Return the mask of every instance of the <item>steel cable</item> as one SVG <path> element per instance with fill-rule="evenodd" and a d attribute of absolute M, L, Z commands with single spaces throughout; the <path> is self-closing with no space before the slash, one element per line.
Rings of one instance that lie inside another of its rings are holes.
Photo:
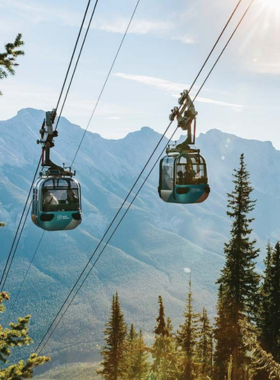
<path fill-rule="evenodd" d="M 36 169 L 33 180 L 31 184 L 25 204 L 20 219 L 13 241 L 10 249 L 0 281 L 0 285 L 2 285 L 2 291 L 5 284 L 6 283 L 2 284 L 5 275 L 5 282 L 6 282 L 13 260 L 15 256 L 18 245 L 20 237 L 16 245 L 16 248 L 13 254 L 11 262 L 9 263 L 12 253 L 18 234 L 21 224 L 30 196 L 35 180 L 37 176 L 40 164 L 42 160 L 42 156 L 40 156 L 39 162 Z M 89 0 L 87 5 L 79 31 L 75 44 L 70 61 L 68 67 L 63 83 L 58 100 L 57 104 L 57 108 L 58 108 L 64 88 L 69 74 L 72 63 L 80 37 L 89 7 L 92 0 Z M 97 0 L 94 9 L 95 10 L 98 0 Z M 73 74 L 71 78 L 71 84 L 73 79 Z M 8 272 L 6 273 L 8 266 L 9 266 Z M 74 72 L 76 71 L 76 64 Z M 68 95 L 69 90 L 68 88 L 67 95 Z"/>
<path fill-rule="evenodd" d="M 138 180 L 141 176 L 150 161 L 152 154 L 134 184 L 128 195 L 125 199 L 113 220 L 103 236 L 94 252 L 89 260 L 75 284 L 72 288 L 69 294 L 58 312 L 52 322 L 44 336 L 37 347 L 36 351 L 40 349 L 39 354 L 45 346 L 48 341 L 68 309 L 87 278 L 89 274 L 95 265 L 97 261 L 100 257 L 107 245 L 117 230 L 123 219 L 146 182 L 165 149 L 173 137 L 178 128 L 176 128 L 171 137 L 150 171 L 139 189 L 130 204 L 111 235 L 102 250 L 99 254 L 94 264 L 90 263 L 97 250 L 101 244 L 110 228 L 121 210 L 127 199 L 133 190 Z M 75 287 L 85 271 L 89 264 L 92 264 L 91 268 L 85 277 L 78 289 L 75 293 L 72 299 L 64 311 L 59 321 L 55 324 L 57 318 L 73 292 Z M 252 0 L 249 6 L 243 15 L 237 26 L 223 49 L 222 52 L 217 59 L 203 83 L 205 84 L 210 75 L 213 71 L 216 65 L 229 43 L 251 6 L 254 0 Z M 45 343 L 42 347 L 42 344 L 47 335 L 54 325 L 56 325 L 51 332 Z M 157 145 L 157 148 L 165 135 L 164 133 Z M 201 86 L 194 99 L 196 99 L 198 95 L 202 88 Z M 165 132 L 166 133 L 172 123 L 172 120 L 168 126 Z M 152 151 L 155 152 L 156 148 Z M 224 32 L 225 28 L 224 28 L 222 33 Z M 209 57 L 208 55 L 207 59 L 208 61 Z M 235 13 L 237 6 L 234 11 Z"/>

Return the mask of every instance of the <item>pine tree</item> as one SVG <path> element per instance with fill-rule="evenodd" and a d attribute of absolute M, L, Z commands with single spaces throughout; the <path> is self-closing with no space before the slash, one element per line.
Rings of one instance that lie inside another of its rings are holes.
<path fill-rule="evenodd" d="M 264 280 L 261 289 L 260 326 L 262 344 L 265 350 L 272 354 L 274 358 L 277 362 L 280 362 L 280 242 L 276 243 L 274 250 L 273 251 L 270 244 L 267 249 L 267 256 L 265 262 L 266 267 L 264 273 Z"/>
<path fill-rule="evenodd" d="M 176 357 L 175 344 L 174 340 L 172 336 L 172 328 L 171 321 L 172 320 L 168 319 L 168 324 L 166 324 L 165 317 L 163 301 L 161 296 L 159 296 L 159 315 L 157 318 L 157 325 L 153 331 L 155 335 L 155 340 L 151 350 L 153 361 L 151 378 L 156 378 L 156 380 L 172 380 L 176 379 Z"/>
<path fill-rule="evenodd" d="M 272 304 L 271 306 L 272 275 L 271 271 L 272 267 L 273 248 L 269 242 L 267 248 L 267 254 L 265 260 L 264 259 L 265 268 L 263 276 L 263 281 L 260 287 L 259 294 L 259 305 L 258 318 L 257 323 L 260 330 L 260 336 L 263 348 L 268 351 L 270 345 L 270 341 L 273 337 L 271 322 L 271 314 Z"/>
<path fill-rule="evenodd" d="M 126 353 L 128 365 L 127 376 L 127 380 L 132 380 L 136 379 L 137 371 L 136 362 L 137 346 L 136 348 L 138 335 L 136 332 L 133 324 L 131 324 L 131 327 L 128 334 L 127 341 L 127 346 Z"/>
<path fill-rule="evenodd" d="M 280 380 L 280 364 L 274 360 L 273 356 L 269 353 L 264 350 L 261 345 L 259 339 L 258 332 L 257 328 L 248 322 L 249 321 L 245 319 L 240 321 L 240 326 L 244 344 L 250 352 L 252 358 L 252 362 L 253 368 L 257 369 L 258 371 L 257 375 L 252 377 L 255 380 L 261 380 L 265 379 L 270 380 Z"/>
<path fill-rule="evenodd" d="M 249 173 L 246 168 L 244 160 L 244 154 L 241 154 L 240 161 L 240 166 L 238 170 L 234 170 L 234 177 L 233 182 L 235 187 L 232 193 L 228 194 L 228 210 L 227 214 L 233 221 L 231 231 L 231 238 L 229 242 L 225 244 L 224 250 L 226 257 L 226 262 L 219 280 L 218 284 L 222 285 L 223 295 L 219 302 L 220 309 L 226 310 L 226 320 L 222 321 L 227 324 L 225 331 L 228 335 L 228 347 L 233 360 L 232 380 L 244 379 L 245 375 L 246 351 L 241 338 L 239 322 L 245 315 L 255 316 L 257 302 L 256 298 L 259 280 L 259 276 L 255 271 L 255 260 L 258 254 L 259 250 L 255 248 L 256 240 L 250 240 L 252 229 L 249 227 L 254 219 L 247 216 L 254 208 L 256 201 L 251 201 L 250 196 L 253 189 L 250 184 L 249 179 Z M 216 352 L 217 365 L 221 366 L 218 372 L 226 372 L 227 363 L 224 357 L 220 357 Z M 220 325 L 222 322 L 219 317 L 217 318 L 217 327 L 220 331 L 218 338 L 224 340 L 223 333 Z"/>
<path fill-rule="evenodd" d="M 146 380 L 149 372 L 150 366 L 148 360 L 149 356 L 147 347 L 145 344 L 142 332 L 140 329 L 139 335 L 137 339 L 137 347 L 136 366 L 138 369 L 138 374 L 136 380 Z"/>
<path fill-rule="evenodd" d="M 16 58 L 21 55 L 24 55 L 24 51 L 23 51 L 19 49 L 24 43 L 22 40 L 22 35 L 18 34 L 14 42 L 15 43 L 9 43 L 5 45 L 5 51 L 4 53 L 0 53 L 0 79 L 6 78 L 9 74 L 14 76 L 15 72 L 14 67 L 18 66 L 18 63 L 16 63 Z M 0 95 L 3 95 L 2 94 L 0 90 Z"/>
<path fill-rule="evenodd" d="M 16 347 L 27 346 L 33 342 L 28 333 L 28 326 L 31 316 L 27 316 L 23 318 L 18 318 L 18 322 L 9 324 L 10 328 L 4 328 L 0 324 L 0 361 L 6 365 L 11 354 L 11 349 Z M 3 369 L 0 369 L 0 380 L 17 380 L 25 378 L 32 378 L 33 374 L 34 368 L 45 363 L 45 362 L 50 361 L 50 357 L 39 356 L 34 352 L 27 360 L 28 361 L 21 360 L 17 363 Z M 3 291 L 0 295 L 0 314 L 5 311 L 4 301 L 9 300 L 9 295 Z"/>
<path fill-rule="evenodd" d="M 148 355 L 147 348 L 144 341 L 141 329 L 138 335 L 134 329 L 134 325 L 132 324 L 129 332 L 127 340 L 127 344 L 126 355 L 128 364 L 127 375 L 126 380 L 146 380 L 149 370 Z"/>
<path fill-rule="evenodd" d="M 218 293 L 217 318 L 216 316 L 216 321 L 214 331 L 215 344 L 214 361 L 214 379 L 219 380 L 224 379 L 227 373 L 228 369 L 228 365 L 231 355 L 231 344 L 230 346 L 232 330 L 229 322 L 228 308 L 227 307 L 226 300 L 223 296 L 223 289 L 222 285 L 220 285 Z"/>
<path fill-rule="evenodd" d="M 199 338 L 197 345 L 197 353 L 198 359 L 200 363 L 200 373 L 204 378 L 207 376 L 212 377 L 213 345 L 213 330 L 210 324 L 209 318 L 208 317 L 206 308 L 204 306 L 203 311 L 199 321 L 200 325 L 198 331 Z"/>
<path fill-rule="evenodd" d="M 106 344 L 101 352 L 102 357 L 103 355 L 103 360 L 101 364 L 103 368 L 97 371 L 104 379 L 109 380 L 120 380 L 125 378 L 127 372 L 126 351 L 126 343 L 127 327 L 125 322 L 123 313 L 121 309 L 119 300 L 118 293 L 112 298 L 111 315 L 109 321 L 106 325 L 107 328 L 104 330 Z"/>
<path fill-rule="evenodd" d="M 194 312 L 193 304 L 193 300 L 191 288 L 191 281 L 189 281 L 189 290 L 187 302 L 187 306 L 186 310 L 184 314 L 185 320 L 183 325 L 180 325 L 180 330 L 177 331 L 176 339 L 178 348 L 181 352 L 179 361 L 180 369 L 180 375 L 178 379 L 187 380 L 193 380 L 195 375 L 195 365 L 194 361 L 195 355 L 195 346 L 197 341 L 198 335 L 198 330 L 197 323 L 198 325 L 199 314 Z"/>
<path fill-rule="evenodd" d="M 279 333 L 279 315 L 280 311 L 279 306 L 279 295 L 277 291 L 277 287 L 279 290 L 279 267 L 277 271 L 277 261 L 279 265 L 277 257 L 279 254 L 279 243 L 276 244 L 275 249 L 268 242 L 267 249 L 267 254 L 264 261 L 265 267 L 262 284 L 261 285 L 259 295 L 259 310 L 257 323 L 260 337 L 259 338 L 262 349 L 269 353 L 273 353 L 276 357 L 278 355 L 278 362 L 279 360 L 279 339 L 280 341 Z M 253 380 L 268 380 L 269 376 L 268 372 L 264 369 L 257 370 Z"/>

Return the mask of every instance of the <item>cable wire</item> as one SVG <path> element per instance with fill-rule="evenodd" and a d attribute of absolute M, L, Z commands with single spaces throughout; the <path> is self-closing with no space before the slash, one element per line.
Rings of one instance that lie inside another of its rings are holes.
<path fill-rule="evenodd" d="M 37 176 L 38 171 L 41 163 L 41 157 L 40 157 L 32 182 L 30 187 L 26 201 L 19 221 L 15 236 L 14 237 L 8 256 L 6 260 L 6 263 L 3 271 L 1 277 L 0 284 L 1 286 L 10 260 L 14 246 L 20 227 L 21 223 L 25 213 L 28 202 L 35 180 Z M 2 290 L 3 290 L 3 286 L 2 286 Z"/>
<path fill-rule="evenodd" d="M 211 69 L 203 82 L 193 100 L 193 102 L 194 102 L 201 91 L 206 82 L 213 71 L 222 55 L 226 49 L 231 40 L 235 34 L 238 28 L 242 22 L 252 5 L 255 0 L 251 0 L 250 4 L 249 5 L 241 18 L 233 32 L 221 52 Z"/>
<path fill-rule="evenodd" d="M 59 116 L 57 120 L 55 130 L 57 130 L 60 119 L 66 102 L 72 83 L 73 79 L 75 75 L 78 64 L 84 47 L 91 24 L 93 17 L 95 13 L 96 8 L 99 0 L 96 0 L 91 16 L 89 21 L 85 35 L 80 49 L 79 54 L 77 58 L 75 66 L 70 80 L 66 93 L 62 106 Z"/>
<path fill-rule="evenodd" d="M 140 0 L 139 0 L 133 13 L 124 35 L 122 39 L 121 43 L 114 59 L 103 86 L 93 111 L 88 123 L 73 159 L 71 165 L 72 166 L 75 160 L 83 141 L 97 107 L 106 85 L 122 45 L 132 20 L 135 13 Z M 204 68 L 217 45 L 222 36 L 235 13 L 239 6 L 242 0 L 239 0 L 235 8 L 229 18 L 223 29 L 211 50 L 189 89 L 189 93 L 190 92 Z M 103 239 L 110 228 L 121 210 L 131 192 L 134 188 L 136 184 L 141 176 L 147 165 L 144 168 L 141 172 L 128 195 L 121 206 L 120 210 L 119 210 L 103 236 Z M 153 152 L 148 160 L 147 164 L 149 163 L 151 159 L 168 130 L 172 123 L 170 123 L 161 138 Z M 58 125 L 66 99 L 65 98 L 58 120 L 56 124 L 56 130 Z M 70 87 L 73 79 L 73 74 L 67 91 L 66 98 L 67 98 Z M 75 73 L 77 65 L 79 58 L 78 59 L 75 68 L 74 73 Z M 94 11 L 96 7 L 97 1 L 95 4 Z M 94 12 L 91 17 L 92 20 Z M 80 58 L 81 49 L 79 56 Z M 83 20 L 84 23 L 85 16 Z M 88 33 L 89 26 L 87 30 Z M 84 38 L 83 45 L 85 41 Z M 71 60 L 72 62 L 73 54 Z M 67 73 L 70 71 L 68 69 Z"/>
<path fill-rule="evenodd" d="M 38 352 L 38 350 L 40 346 L 42 341 L 41 341 L 39 345 L 37 346 L 36 351 L 39 355 L 40 354 L 46 345 L 56 329 L 64 316 L 70 307 L 78 293 L 84 284 L 91 272 L 112 238 L 119 227 L 130 208 L 136 199 L 141 190 L 145 184 L 150 175 L 157 164 L 160 158 L 164 152 L 167 146 L 170 142 L 175 134 L 178 128 L 177 126 L 175 130 L 169 139 L 167 143 L 161 152 L 156 161 L 150 170 L 143 182 L 131 201 L 126 210 L 114 229 L 109 238 L 107 241 L 93 264 L 91 264 L 91 267 L 83 280 L 76 291 L 70 302 L 67 306 L 52 330 L 45 342 L 42 346 Z"/>
<path fill-rule="evenodd" d="M 34 175 L 32 183 L 30 187 L 26 201 L 21 216 L 14 238 L 8 255 L 2 275 L 0 281 L 0 285 L 2 284 L 4 276 L 6 274 L 5 281 L 6 282 L 13 260 L 16 253 L 17 248 L 19 241 L 18 242 L 15 250 L 12 257 L 12 261 L 9 263 L 12 253 L 18 234 L 22 221 L 31 193 L 42 159 L 41 155 Z M 60 93 L 57 104 L 57 108 L 58 108 L 64 88 L 67 80 L 72 63 L 76 50 L 80 37 L 86 17 L 91 1 L 89 0 L 86 8 L 80 28 L 76 41 L 72 54 L 68 67 L 64 80 Z M 75 74 L 77 63 L 76 64 L 74 72 L 71 78 L 71 84 Z M 9 264 L 9 268 L 7 274 L 6 271 Z M 98 0 L 97 0 L 94 9 L 95 10 Z M 67 92 L 66 97 L 68 96 L 69 88 Z M 2 285 L 2 291 L 5 284 Z M 84 44 L 85 39 L 82 43 Z M 65 100 L 63 104 L 64 105 L 66 100 Z M 81 55 L 81 50 L 80 53 Z"/>
<path fill-rule="evenodd" d="M 70 61 L 68 67 L 64 80 L 61 90 L 56 107 L 57 110 L 62 96 L 62 95 L 67 79 L 72 63 L 76 50 L 80 37 L 87 14 L 91 1 L 92 0 L 89 0 L 84 14 L 82 22 L 80 28 L 75 44 Z"/>
<path fill-rule="evenodd" d="M 10 271 L 15 255 L 16 252 L 22 235 L 30 210 L 33 201 L 31 198 L 27 212 L 25 216 L 25 217 L 21 230 L 18 240 L 13 253 L 11 257 L 11 258 L 6 274 L 5 278 L 4 278 L 1 290 L 2 292 L 4 287 Z"/>
<path fill-rule="evenodd" d="M 126 29 L 119 46 L 111 66 L 104 83 L 93 111 L 90 118 L 86 129 L 79 146 L 77 150 L 71 165 L 72 167 L 73 162 L 74 162 L 82 142 L 85 136 L 85 134 L 88 128 L 92 118 L 98 105 L 107 83 L 111 73 L 120 51 L 123 44 L 128 31 L 137 9 L 139 4 L 140 0 L 138 0 L 132 14 Z M 79 54 L 78 58 L 76 62 L 75 66 L 66 95 L 58 120 L 56 124 L 56 130 L 58 125 L 62 111 L 70 89 L 71 85 L 80 57 L 87 36 L 91 23 L 92 19 L 94 15 L 98 0 L 97 0 L 94 7 L 89 23 L 87 29 Z M 113 223 L 113 221 L 108 228 L 106 232 L 107 233 Z M 41 241 L 41 239 L 36 250 L 37 253 Z M 126 198 L 123 204 L 125 203 L 127 198 Z M 99 247 L 103 239 L 98 246 Z M 82 272 L 81 276 L 85 272 Z M 77 281 L 79 281 L 80 277 L 79 278 Z M 76 282 L 75 285 L 76 287 Z"/>
<path fill-rule="evenodd" d="M 108 73 L 102 88 L 95 106 L 88 123 L 87 128 L 84 133 L 71 165 L 72 166 L 75 160 L 90 123 L 93 116 L 95 112 L 101 97 L 103 93 L 114 65 L 118 56 L 130 26 L 139 4 L 141 0 L 138 0 L 136 4 L 124 34 L 117 51 Z M 127 195 L 118 211 L 108 227 L 105 233 L 102 238 L 99 242 L 94 252 L 91 257 L 91 259 L 102 243 L 106 235 L 109 231 L 111 227 L 116 219 L 134 188 L 151 159 L 152 155 L 151 154 L 150 158 L 142 170 L 130 191 Z M 62 305 L 58 313 L 60 313 L 63 308 L 67 302 L 73 291 L 86 270 L 89 263 L 89 261 L 79 276 L 71 290 L 70 293 Z M 161 139 L 154 149 L 153 154 L 154 154 L 159 145 L 161 141 Z M 47 334 L 49 332 L 48 328 Z"/>
<path fill-rule="evenodd" d="M 90 263 L 98 248 L 101 244 L 114 221 L 121 210 L 126 201 L 128 197 L 127 196 L 110 225 L 103 236 L 94 252 L 86 265 L 78 279 L 72 288 L 69 294 L 58 312 L 52 322 L 36 349 L 37 352 L 40 348 L 39 354 L 47 343 L 60 322 L 72 303 L 77 294 L 83 285 L 88 276 L 103 252 L 107 246 L 107 245 L 117 230 L 122 221 L 136 198 L 146 182 L 164 151 L 169 143 L 173 137 L 178 128 L 177 126 L 168 142 L 146 177 L 130 204 L 111 235 L 103 248 L 99 254 L 94 264 L 91 264 L 92 266 L 68 305 L 64 311 L 62 315 L 56 324 L 54 323 L 73 292 L 75 287 Z M 211 74 L 219 60 L 242 21 L 250 8 L 254 0 L 252 0 L 250 4 L 231 36 L 222 52 L 210 71 Z M 130 195 L 134 186 L 135 188 L 136 183 L 141 176 L 151 158 L 151 155 L 148 160 L 129 193 Z M 55 325 L 49 336 L 42 347 L 42 344 L 47 335 L 54 325 Z M 198 95 L 202 88 L 201 86 L 194 99 L 196 99 Z M 173 122 L 171 121 L 168 126 L 166 130 L 167 131 Z M 157 146 L 158 147 L 164 136 L 162 136 Z M 207 80 L 209 77 L 208 73 Z M 235 12 L 237 8 L 233 11 Z"/>
<path fill-rule="evenodd" d="M 13 312 L 18 299 L 24 284 L 28 275 L 35 258 L 45 233 L 45 231 L 44 230 L 40 238 L 35 251 L 31 260 L 29 263 L 28 269 L 27 270 L 22 281 L 19 289 L 17 293 L 16 297 L 15 297 L 10 310 L 8 313 L 7 321 L 8 320 L 9 320 L 8 318 Z"/>
<path fill-rule="evenodd" d="M 239 0 L 236 6 L 228 20 L 219 36 L 208 55 L 204 63 L 199 71 L 192 84 L 190 87 L 189 92 L 191 91 L 197 80 L 207 63 L 212 54 L 221 38 L 230 22 L 237 10 L 242 0 Z"/>
<path fill-rule="evenodd" d="M 93 110 L 86 128 L 84 132 L 76 152 L 71 164 L 71 166 L 72 166 L 75 160 L 79 150 L 81 146 L 88 129 L 95 112 L 103 93 L 111 73 L 115 63 L 117 59 L 128 31 L 137 9 L 140 2 L 140 0 L 138 0 L 135 7 L 133 12 L 126 29 L 121 41 L 121 42 L 115 56 L 108 73 L 100 93 Z"/>

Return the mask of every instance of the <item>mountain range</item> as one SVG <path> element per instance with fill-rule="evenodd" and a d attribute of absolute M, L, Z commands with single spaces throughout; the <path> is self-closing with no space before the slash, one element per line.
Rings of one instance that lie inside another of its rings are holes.
<path fill-rule="evenodd" d="M 227 215 L 227 193 L 233 190 L 232 173 L 239 165 L 240 154 L 244 153 L 254 191 L 253 196 L 257 201 L 253 216 L 253 235 L 260 250 L 257 270 L 262 271 L 266 245 L 269 240 L 274 244 L 280 237 L 280 192 L 280 154 L 271 143 L 245 139 L 216 130 L 211 130 L 197 138 L 197 146 L 207 161 L 211 192 L 207 201 L 201 204 L 189 205 L 166 204 L 158 197 L 158 167 L 154 170 L 62 321 L 43 352 L 53 357 L 52 365 L 70 362 L 94 360 L 99 357 L 99 350 L 103 343 L 103 329 L 109 317 L 112 296 L 117 290 L 127 323 L 133 323 L 145 332 L 147 342 L 151 341 L 158 310 L 157 297 L 162 294 L 167 316 L 171 317 L 175 329 L 183 320 L 183 313 L 191 274 L 195 309 L 200 312 L 205 305 L 210 315 L 214 318 L 217 287 L 215 283 L 224 264 L 223 246 L 230 236 L 231 221 Z M 32 314 L 31 330 L 30 335 L 38 343 L 97 245 L 161 136 L 149 127 L 143 127 L 140 131 L 134 132 L 119 140 L 108 140 L 92 132 L 87 133 L 73 166 L 77 173 L 76 179 L 81 183 L 83 204 L 83 223 L 73 231 L 45 233 L 13 311 L 11 306 L 43 232 L 32 223 L 29 216 L 5 288 L 11 295 L 6 315 L 11 319 L 27 314 Z M 4 266 L 39 158 L 41 148 L 36 144 L 44 115 L 43 111 L 23 108 L 14 118 L 0 122 L 0 220 L 8 224 L 0 230 L 0 264 Z M 52 153 L 52 160 L 59 165 L 63 163 L 70 164 L 85 130 L 62 117 L 59 127 L 59 135 Z M 23 351 L 26 355 L 34 349 L 35 345 Z M 143 174 L 148 173 L 155 157 Z M 161 144 L 162 150 L 167 141 L 166 137 Z M 134 188 L 133 195 L 138 190 L 140 183 Z"/>

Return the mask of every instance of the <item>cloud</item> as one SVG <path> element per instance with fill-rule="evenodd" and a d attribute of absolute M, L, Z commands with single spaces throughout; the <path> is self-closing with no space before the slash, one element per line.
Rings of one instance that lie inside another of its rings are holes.
<path fill-rule="evenodd" d="M 169 92 L 180 92 L 185 88 L 189 87 L 189 85 L 183 84 L 181 83 L 171 82 L 160 78 L 147 76 L 138 75 L 121 73 L 116 73 L 115 76 L 125 79 L 141 83 L 146 85 L 155 87 L 162 90 Z"/>
<path fill-rule="evenodd" d="M 78 13 L 72 12 L 67 9 L 50 6 L 47 7 L 36 3 L 31 1 L 27 2 L 23 2 L 16 0 L 12 0 L 6 1 L 0 0 L 0 8 L 11 9 L 14 11 L 19 13 L 21 17 L 28 19 L 28 21 L 34 24 L 38 24 L 44 22 L 53 22 L 54 18 L 66 25 L 76 26 L 80 25 L 80 16 Z"/>
<path fill-rule="evenodd" d="M 59 8 L 51 6 L 44 6 L 31 1 L 27 2 L 22 2 L 18 0 L 12 0 L 6 1 L 0 0 L 0 8 L 11 9 L 14 11 L 19 12 L 21 16 L 26 17 L 33 23 L 37 23 L 51 21 L 55 18 L 61 21 L 66 25 L 76 26 L 80 26 L 81 16 L 78 12 L 72 12 L 65 8 Z M 128 33 L 142 35 L 150 33 L 154 33 L 155 34 L 168 31 L 174 27 L 174 23 L 157 20 L 141 19 L 143 20 L 133 20 L 128 32 Z M 129 22 L 129 18 L 119 17 L 115 17 L 115 19 L 96 19 L 92 24 L 91 28 L 94 29 L 112 33 L 124 33 Z"/>
<path fill-rule="evenodd" d="M 196 101 L 203 103 L 206 103 L 218 105 L 228 107 L 232 107 L 238 109 L 244 108 L 244 106 L 239 104 L 225 102 L 211 99 L 197 96 Z M 172 95 L 173 97 L 178 98 L 179 98 L 179 95 Z"/>
<path fill-rule="evenodd" d="M 64 25 L 79 27 L 81 22 L 81 14 L 62 7 L 46 6 L 29 0 L 29 1 L 22 2 L 18 0 L 12 0 L 6 1 L 0 0 L 0 8 L 6 9 L 10 9 L 19 14 L 19 16 L 34 24 L 39 24 L 43 22 L 52 22 L 56 20 Z M 149 34 L 157 37 L 180 41 L 185 44 L 192 44 L 196 42 L 188 35 L 177 35 L 177 21 L 164 21 L 157 19 L 137 19 L 135 17 L 128 30 L 128 34 L 141 35 L 145 35 Z M 91 29 L 112 33 L 123 34 L 125 31 L 129 22 L 129 18 L 118 16 L 113 16 L 113 18 L 104 18 L 96 17 L 92 23 Z"/>
<path fill-rule="evenodd" d="M 174 97 L 179 98 L 179 93 L 186 89 L 190 87 L 190 85 L 181 83 L 173 82 L 158 78 L 154 77 L 145 76 L 129 74 L 120 73 L 116 73 L 115 76 L 125 79 L 137 82 L 146 85 L 158 88 L 159 90 L 164 91 L 170 93 Z M 209 98 L 201 97 L 197 97 L 196 101 L 203 103 L 210 103 L 216 105 L 227 107 L 232 107 L 238 109 L 245 107 L 243 105 L 225 102 Z"/>
<path fill-rule="evenodd" d="M 195 44 L 196 42 L 191 36 L 187 35 L 177 35 L 177 31 L 176 22 L 170 21 L 166 22 L 166 21 L 143 19 L 141 20 L 133 20 L 128 31 L 128 34 L 143 35 L 149 34 L 158 37 L 181 42 L 184 44 Z M 92 29 L 99 30 L 111 33 L 124 33 L 127 27 L 129 20 L 128 18 L 116 18 L 113 20 L 105 20 L 97 21 L 92 25 Z"/>
<path fill-rule="evenodd" d="M 172 40 L 176 40 L 181 42 L 185 44 L 194 44 L 197 42 L 194 39 L 189 36 L 186 35 L 184 36 L 173 37 Z"/>
<path fill-rule="evenodd" d="M 143 35 L 152 33 L 153 34 L 159 34 L 171 30 L 174 26 L 172 23 L 155 20 L 136 20 L 138 21 L 133 21 L 129 29 L 128 33 L 132 34 Z M 112 33 L 124 33 L 128 25 L 129 19 L 123 18 L 117 18 L 114 20 L 102 20 L 97 22 L 92 25 L 92 28 L 95 29 Z"/>

